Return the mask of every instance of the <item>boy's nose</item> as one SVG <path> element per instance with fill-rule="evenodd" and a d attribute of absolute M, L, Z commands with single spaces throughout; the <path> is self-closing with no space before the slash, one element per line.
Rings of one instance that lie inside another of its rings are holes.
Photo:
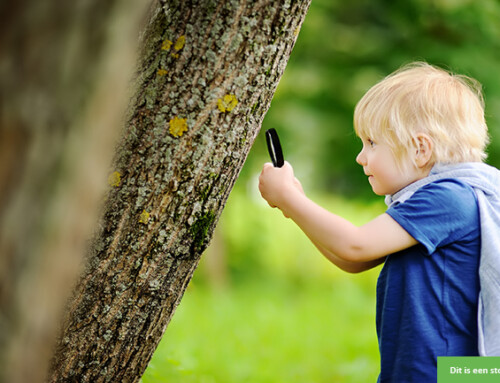
<path fill-rule="evenodd" d="M 357 154 L 356 161 L 359 165 L 364 166 L 366 165 L 366 157 L 364 153 L 364 149 L 363 151 L 362 149 L 358 155 Z"/>

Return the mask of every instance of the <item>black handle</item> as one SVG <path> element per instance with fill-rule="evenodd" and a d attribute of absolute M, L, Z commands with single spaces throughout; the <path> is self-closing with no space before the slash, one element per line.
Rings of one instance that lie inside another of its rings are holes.
<path fill-rule="evenodd" d="M 282 149 L 278 135 L 275 129 L 271 128 L 265 132 L 266 136 L 266 140 L 269 154 L 273 163 L 274 167 L 282 167 L 284 163 L 284 159 Z"/>

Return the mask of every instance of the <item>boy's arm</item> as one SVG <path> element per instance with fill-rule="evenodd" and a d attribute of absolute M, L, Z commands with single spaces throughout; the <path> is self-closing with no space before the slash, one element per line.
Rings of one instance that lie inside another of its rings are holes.
<path fill-rule="evenodd" d="M 377 266 L 385 261 L 385 257 L 370 261 L 364 262 L 356 262 L 348 261 L 338 257 L 327 249 L 316 242 L 311 238 L 309 238 L 315 247 L 329 260 L 338 267 L 343 270 L 347 272 L 353 273 L 357 273 L 368 270 L 372 268 Z M 301 194 L 305 195 L 302 186 L 298 180 L 294 177 L 293 185 Z"/>
<path fill-rule="evenodd" d="M 288 194 L 281 205 L 277 205 L 287 217 L 291 218 L 314 243 L 325 249 L 327 254 L 330 253 L 341 260 L 358 263 L 363 262 L 369 262 L 383 258 L 388 255 L 417 244 L 416 240 L 412 237 L 391 217 L 385 213 L 364 225 L 359 227 L 353 224 L 347 220 L 324 209 L 303 195 L 293 192 Z"/>
<path fill-rule="evenodd" d="M 283 168 L 274 168 L 270 165 L 266 164 L 261 174 L 259 186 L 262 195 L 271 206 L 280 208 L 285 215 L 293 220 L 319 249 L 334 263 L 338 259 L 351 263 L 369 263 L 361 266 L 372 267 L 381 262 L 386 255 L 399 251 L 417 244 L 416 240 L 407 233 L 393 218 L 386 214 L 381 215 L 361 227 L 358 227 L 341 217 L 329 212 L 313 202 L 297 187 L 292 167 L 287 162 Z"/>
<path fill-rule="evenodd" d="M 320 245 L 311 241 L 320 252 L 330 261 L 338 267 L 343 270 L 350 273 L 359 273 L 373 268 L 379 265 L 385 261 L 385 257 L 379 258 L 371 261 L 361 262 L 355 262 L 347 261 L 338 257 L 334 254 L 330 252 Z"/>

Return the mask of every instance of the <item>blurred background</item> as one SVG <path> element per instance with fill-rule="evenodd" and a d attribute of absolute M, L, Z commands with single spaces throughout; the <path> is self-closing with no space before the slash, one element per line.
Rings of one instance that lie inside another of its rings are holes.
<path fill-rule="evenodd" d="M 308 195 L 318 203 L 360 225 L 384 211 L 383 200 L 373 194 L 360 166 L 354 160 L 361 146 L 353 131 L 352 117 L 355 104 L 372 85 L 404 64 L 422 60 L 476 79 L 483 84 L 486 103 L 486 115 L 491 137 L 488 163 L 500 167 L 500 77 L 498 73 L 500 57 L 500 3 L 496 0 L 313 0 L 295 47 L 262 128 L 223 213 L 214 237 L 143 379 L 146 383 L 172 381 L 183 382 L 375 382 L 379 361 L 375 328 L 375 285 L 380 268 L 358 275 L 350 275 L 338 270 L 321 256 L 298 229 L 278 211 L 269 208 L 259 196 L 257 178 L 263 163 L 269 161 L 263 132 L 272 127 L 278 129 L 286 159 L 291 162 Z"/>

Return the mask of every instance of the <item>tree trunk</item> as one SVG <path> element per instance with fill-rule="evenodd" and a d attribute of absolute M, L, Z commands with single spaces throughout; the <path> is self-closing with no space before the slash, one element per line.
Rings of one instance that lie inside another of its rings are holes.
<path fill-rule="evenodd" d="M 128 99 L 127 88 L 136 60 L 138 35 L 147 4 L 133 0 L 72 0 L 2 0 L 0 7 L 0 147 L 0 382 L 39 382 L 44 380 L 52 353 L 62 309 L 80 271 L 79 267 L 94 225 L 97 219 L 112 156 L 110 148 L 116 144 Z"/>
<path fill-rule="evenodd" d="M 311 0 L 185 1 L 172 1 L 159 3 L 144 33 L 137 85 L 123 139 L 118 149 L 109 181 L 110 188 L 102 221 L 93 241 L 86 268 L 68 306 L 68 313 L 52 367 L 50 382 L 135 382 L 142 375 L 175 310 L 209 240 L 229 194 L 257 134 L 294 44 Z"/>

